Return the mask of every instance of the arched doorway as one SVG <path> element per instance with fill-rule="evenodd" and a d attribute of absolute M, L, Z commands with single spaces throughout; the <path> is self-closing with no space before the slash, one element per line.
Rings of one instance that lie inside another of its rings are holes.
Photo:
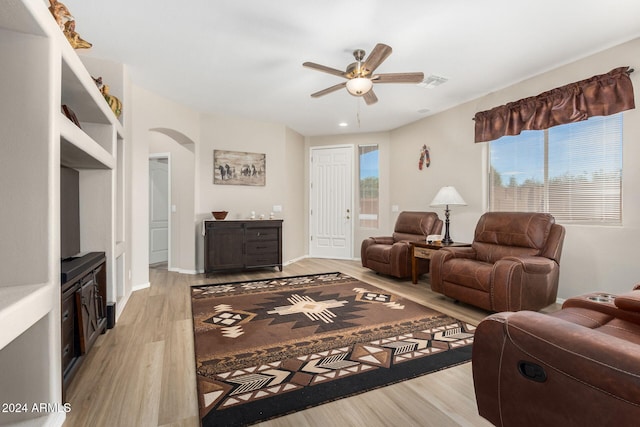
<path fill-rule="evenodd" d="M 193 228 L 195 217 L 195 143 L 189 138 L 177 130 L 162 128 L 153 128 L 149 134 L 149 156 L 150 160 L 149 171 L 149 262 L 160 259 L 153 257 L 162 255 L 162 243 L 166 241 L 167 255 L 167 270 L 189 273 L 195 272 L 195 245 L 195 235 Z M 164 165 L 162 159 L 166 159 L 167 167 L 167 197 L 162 196 L 161 187 L 152 182 L 152 172 L 161 184 Z M 163 240 L 163 221 L 166 217 L 166 240 Z"/>

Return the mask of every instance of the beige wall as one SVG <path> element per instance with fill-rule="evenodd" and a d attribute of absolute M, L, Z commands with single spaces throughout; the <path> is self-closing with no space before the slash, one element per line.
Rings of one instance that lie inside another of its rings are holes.
<path fill-rule="evenodd" d="M 308 196 L 309 151 L 311 146 L 380 144 L 381 188 L 380 228 L 376 230 L 355 228 L 354 258 L 359 257 L 359 242 L 367 236 L 390 233 L 397 215 L 391 208 L 396 204 L 400 210 L 434 210 L 444 218 L 443 208 L 430 208 L 429 203 L 441 186 L 454 185 L 469 205 L 451 208 L 451 235 L 455 241 L 471 241 L 477 220 L 486 209 L 486 144 L 473 144 L 473 117 L 476 112 L 541 92 L 625 65 L 633 65 L 640 52 L 640 39 L 572 63 L 470 102 L 389 132 L 304 138 L 283 125 L 215 115 L 200 115 L 141 90 L 135 90 L 136 110 L 134 116 L 132 213 L 134 254 L 133 264 L 138 270 L 134 284 L 147 280 L 146 261 L 148 247 L 146 231 L 147 200 L 137 194 L 147 188 L 148 129 L 155 127 L 174 128 L 194 139 L 196 156 L 195 175 L 195 217 L 192 230 L 196 246 L 197 269 L 202 268 L 202 244 L 198 224 L 215 209 L 230 210 L 230 218 L 244 218 L 251 210 L 268 215 L 274 205 L 283 205 L 285 261 L 296 259 L 308 253 Z M 623 225 L 615 227 L 568 226 L 562 260 L 559 296 L 563 298 L 597 289 L 619 292 L 628 290 L 640 277 L 640 270 L 634 258 L 636 242 L 640 239 L 640 172 L 634 163 L 640 156 L 640 112 L 633 110 L 624 113 L 625 128 L 623 202 Z M 267 154 L 267 183 L 265 187 L 252 187 L 212 185 L 213 148 Z M 430 147 L 431 166 L 420 171 L 417 164 L 423 143 Z M 632 73 L 632 80 L 637 88 L 640 72 Z"/>
<path fill-rule="evenodd" d="M 171 130 L 195 142 L 199 141 L 199 114 L 195 111 L 168 100 L 137 86 L 133 86 L 131 97 L 132 119 L 128 125 L 132 127 L 132 139 L 129 143 L 131 147 L 131 193 L 128 202 L 131 214 L 131 254 L 132 262 L 130 267 L 133 290 L 149 285 L 148 264 L 148 162 L 150 151 L 150 141 L 154 138 L 159 138 L 158 133 L 155 129 Z M 185 245 L 181 253 L 187 253 L 190 249 Z M 190 266 L 174 266 L 188 270 Z M 195 184 L 193 190 L 197 194 L 198 190 Z M 175 240 L 181 241 L 181 237 Z M 179 192 L 184 190 L 175 189 Z M 193 249 L 193 238 L 191 245 Z"/>
<path fill-rule="evenodd" d="M 559 86 L 607 72 L 619 66 L 634 65 L 640 53 L 640 39 L 638 39 L 538 76 L 392 132 L 393 164 L 399 167 L 391 182 L 392 203 L 403 205 L 410 204 L 419 190 L 429 199 L 442 185 L 455 185 L 469 206 L 452 208 L 451 221 L 451 233 L 454 240 L 471 241 L 477 219 L 486 209 L 486 152 L 488 143 L 474 144 L 474 126 L 472 118 L 476 112 L 540 93 Z M 640 157 L 640 112 L 636 109 L 624 113 L 623 184 L 623 226 L 584 226 L 568 225 L 561 265 L 559 297 L 564 298 L 599 289 L 620 293 L 631 289 L 632 285 L 640 281 L 640 269 L 635 256 L 637 243 L 640 236 L 640 174 L 635 163 Z M 418 172 L 414 165 L 416 149 L 424 141 L 431 146 L 431 166 L 426 173 Z M 640 81 L 639 72 L 631 74 L 638 100 Z M 406 185 L 407 182 L 420 183 L 418 188 Z"/>
<path fill-rule="evenodd" d="M 299 242 L 304 226 L 301 220 L 301 202 L 303 184 L 296 178 L 301 176 L 300 158 L 304 144 L 302 137 L 280 124 L 250 120 L 222 115 L 202 115 L 200 150 L 197 160 L 200 172 L 198 179 L 200 199 L 196 214 L 200 223 L 204 219 L 211 219 L 211 210 L 225 210 L 229 212 L 227 219 L 248 219 L 251 211 L 255 211 L 257 216 L 263 213 L 267 219 L 276 205 L 282 206 L 282 212 L 274 212 L 276 218 L 283 219 L 283 261 L 288 261 L 305 255 Z M 223 185 L 213 183 L 213 149 L 258 153 L 264 153 L 266 157 L 266 186 Z M 198 238 L 198 268 L 203 270 L 203 240 L 199 233 Z"/>
<path fill-rule="evenodd" d="M 389 184 L 381 188 L 381 212 L 388 213 L 387 220 L 381 221 L 380 234 L 391 233 L 396 216 L 391 211 L 391 206 L 396 205 L 402 210 L 434 210 L 444 219 L 443 208 L 430 208 L 429 203 L 441 186 L 454 185 L 469 205 L 451 207 L 451 237 L 456 241 L 471 241 L 478 218 L 487 208 L 486 174 L 488 143 L 475 144 L 473 115 L 477 112 L 526 97 L 535 95 L 553 88 L 609 71 L 614 68 L 627 65 L 633 66 L 640 54 L 640 38 L 633 41 L 572 63 L 467 103 L 387 133 L 308 138 L 308 146 L 318 145 L 357 144 L 364 140 L 385 140 L 386 153 L 381 151 L 381 181 L 384 173 L 388 172 Z M 595 290 L 605 290 L 619 293 L 629 290 L 636 282 L 640 282 L 640 270 L 635 255 L 640 232 L 640 169 L 635 164 L 640 155 L 640 112 L 636 109 L 624 113 L 623 192 L 623 226 L 582 226 L 568 225 L 561 265 L 559 297 L 565 298 Z M 419 171 L 418 166 L 419 153 L 423 143 L 430 147 L 431 167 Z M 640 72 L 631 75 L 638 99 L 640 81 Z M 359 241 L 367 232 L 358 230 Z M 353 255 L 358 258 L 358 246 Z"/>
<path fill-rule="evenodd" d="M 484 166 L 483 147 L 472 143 L 474 135 L 468 133 L 473 129 L 472 114 L 464 109 L 453 109 L 396 130 L 391 133 L 392 147 L 391 161 L 395 172 L 391 184 L 391 203 L 400 206 L 402 210 L 419 206 L 426 210 L 437 212 L 444 221 L 444 207 L 430 207 L 430 203 L 442 186 L 454 186 L 466 202 L 468 206 L 452 206 L 450 216 L 450 234 L 453 241 L 471 242 L 478 217 L 484 212 L 485 187 L 482 173 Z M 419 171 L 418 164 L 420 149 L 424 143 L 430 148 L 431 165 Z"/>
<path fill-rule="evenodd" d="M 306 218 L 305 199 L 306 181 L 302 178 L 305 174 L 305 141 L 303 136 L 292 130 L 287 128 L 285 135 L 285 163 L 287 172 L 285 176 L 284 191 L 285 196 L 283 209 L 286 216 L 286 225 L 283 231 L 283 257 L 286 262 L 303 257 L 307 252 L 305 245 L 307 241 L 305 230 Z"/>
<path fill-rule="evenodd" d="M 136 86 L 134 91 L 133 154 L 131 210 L 132 222 L 132 279 L 134 289 L 146 286 L 148 282 L 148 157 L 151 153 L 171 153 L 172 165 L 171 196 L 177 212 L 172 213 L 171 256 L 170 270 L 193 274 L 203 269 L 203 242 L 201 234 L 202 219 L 210 219 L 212 210 L 226 210 L 230 212 L 228 218 L 248 218 L 250 210 L 268 217 L 274 205 L 282 205 L 282 211 L 275 216 L 284 219 L 283 238 L 283 256 L 284 262 L 304 256 L 304 217 L 303 212 L 304 182 L 291 176 L 303 176 L 304 137 L 282 125 L 225 116 L 201 114 Z M 265 153 L 267 162 L 266 186 L 261 187 L 213 185 L 213 149 Z"/>

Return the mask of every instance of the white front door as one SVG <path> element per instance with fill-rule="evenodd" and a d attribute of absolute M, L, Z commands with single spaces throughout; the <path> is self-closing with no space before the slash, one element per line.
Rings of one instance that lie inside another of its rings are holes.
<path fill-rule="evenodd" d="M 149 263 L 152 264 L 168 261 L 169 227 L 169 171 L 168 158 L 149 158 Z"/>
<path fill-rule="evenodd" d="M 310 196 L 310 255 L 315 257 L 349 259 L 353 259 L 353 199 L 353 146 L 346 147 L 312 148 L 310 172 L 311 183 Z"/>

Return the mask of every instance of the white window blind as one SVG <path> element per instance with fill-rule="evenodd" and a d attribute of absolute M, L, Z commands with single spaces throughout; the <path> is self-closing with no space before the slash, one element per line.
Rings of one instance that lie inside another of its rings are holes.
<path fill-rule="evenodd" d="M 527 131 L 515 136 L 503 137 L 490 143 L 489 207 L 491 211 L 526 211 L 549 212 L 561 223 L 604 224 L 621 224 L 622 178 L 622 114 L 603 117 L 593 117 L 588 120 L 555 127 L 542 131 Z"/>

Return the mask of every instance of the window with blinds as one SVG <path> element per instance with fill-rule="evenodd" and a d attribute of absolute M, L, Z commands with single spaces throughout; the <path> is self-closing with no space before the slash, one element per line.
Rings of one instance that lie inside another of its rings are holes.
<path fill-rule="evenodd" d="M 531 211 L 552 213 L 558 223 L 603 224 L 622 224 L 622 154 L 623 130 L 622 113 L 611 116 L 592 117 L 584 121 L 553 127 L 543 131 L 526 131 L 516 136 L 506 136 L 491 142 L 489 148 L 489 211 Z"/>
<path fill-rule="evenodd" d="M 365 228 L 378 228 L 379 208 L 379 154 L 378 145 L 358 145 L 359 159 L 359 226 Z"/>

